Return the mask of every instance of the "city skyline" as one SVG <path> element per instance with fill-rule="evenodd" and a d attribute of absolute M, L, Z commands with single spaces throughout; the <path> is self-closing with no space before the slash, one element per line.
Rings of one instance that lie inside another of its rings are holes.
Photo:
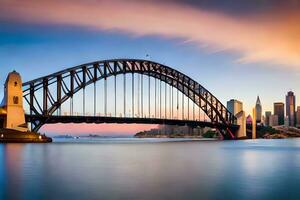
<path fill-rule="evenodd" d="M 162 3 L 157 1 L 147 1 L 143 2 L 133 1 L 126 3 L 119 1 L 60 1 L 38 1 L 32 0 L 24 2 L 13 1 L 1 1 L 0 13 L 0 23 L 2 28 L 0 32 L 0 57 L 5 59 L 0 59 L 0 82 L 4 84 L 7 73 L 15 69 L 22 74 L 24 82 L 69 67 L 92 61 L 113 58 L 122 58 L 127 57 L 153 60 L 173 67 L 189 75 L 215 94 L 224 105 L 232 98 L 242 100 L 247 116 L 255 105 L 256 95 L 260 96 L 264 111 L 272 110 L 274 102 L 285 102 L 284 95 L 288 90 L 294 90 L 296 97 L 300 92 L 299 68 L 300 64 L 299 48 L 300 44 L 299 38 L 294 36 L 300 33 L 297 23 L 300 18 L 298 11 L 299 5 L 298 1 L 287 1 L 283 3 L 278 1 L 267 1 L 263 6 L 256 3 L 236 1 L 229 6 L 219 1 L 203 2 L 189 1 L 184 3 L 177 1 L 166 1 Z M 112 17 L 109 13 L 116 9 L 120 11 Z M 135 10 L 143 10 L 143 15 L 139 15 Z M 82 13 L 83 15 L 75 16 L 71 13 Z M 0 98 L 4 88 L 0 87 Z M 168 8 L 168 13 L 162 12 Z M 176 20 L 179 16 L 182 21 Z"/>

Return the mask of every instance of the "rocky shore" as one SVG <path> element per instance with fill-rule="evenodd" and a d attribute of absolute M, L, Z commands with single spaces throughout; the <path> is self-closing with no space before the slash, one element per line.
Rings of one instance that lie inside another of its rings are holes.
<path fill-rule="evenodd" d="M 203 137 L 199 135 L 195 135 L 181 134 L 149 134 L 141 132 L 136 134 L 135 133 L 134 137 L 139 138 L 201 138 Z"/>
<path fill-rule="evenodd" d="M 138 133 L 133 137 L 140 138 L 218 138 L 218 136 L 217 132 L 212 129 L 203 130 L 201 131 L 197 130 L 197 131 L 193 130 L 185 129 L 178 127 L 172 128 L 174 129 L 169 128 L 165 130 L 165 127 L 159 127 L 161 128 L 144 131 Z M 276 139 L 293 138 L 300 137 L 300 129 L 294 127 L 276 126 L 278 127 L 259 126 L 257 129 L 257 138 L 272 139 Z M 242 138 L 238 138 L 239 140 L 244 139 L 251 139 L 252 135 L 252 129 L 248 127 L 247 132 L 247 136 L 246 136 Z"/>
<path fill-rule="evenodd" d="M 0 143 L 47 143 L 52 142 L 52 138 L 48 137 L 44 135 L 32 132 L 23 132 L 15 130 L 9 129 L 0 129 Z"/>
<path fill-rule="evenodd" d="M 263 136 L 263 138 L 268 139 L 276 139 L 293 138 L 300 137 L 300 130 L 296 128 L 292 127 L 278 126 L 279 127 L 274 127 L 274 128 L 276 132 L 272 134 L 268 133 Z"/>
<path fill-rule="evenodd" d="M 213 138 L 217 137 L 217 135 L 215 131 L 207 130 L 186 130 L 178 127 L 174 129 L 170 129 L 166 131 L 161 128 L 162 129 L 151 129 L 153 130 L 139 132 L 134 135 L 134 137 L 139 138 Z"/>

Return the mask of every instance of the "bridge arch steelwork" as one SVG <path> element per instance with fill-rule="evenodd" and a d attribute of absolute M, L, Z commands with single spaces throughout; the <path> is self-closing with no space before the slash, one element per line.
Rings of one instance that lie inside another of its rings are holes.
<path fill-rule="evenodd" d="M 89 85 L 95 83 L 100 80 L 113 76 L 130 73 L 135 74 L 141 74 L 158 79 L 175 88 L 181 92 L 199 107 L 208 116 L 211 121 L 209 125 L 212 127 L 220 127 L 224 130 L 228 129 L 232 130 L 237 128 L 236 119 L 214 95 L 201 85 L 186 75 L 170 67 L 152 61 L 135 59 L 113 59 L 93 62 L 66 69 L 52 74 L 23 83 L 23 94 L 25 102 L 29 105 L 30 112 L 26 117 L 31 123 L 33 131 L 38 131 L 45 123 L 56 123 L 54 114 L 61 106 L 65 102 L 74 96 L 74 94 Z M 138 120 L 134 120 L 124 117 L 124 119 L 118 119 L 124 124 L 127 118 L 128 123 L 143 123 Z M 54 97 L 49 90 L 49 86 L 56 83 L 56 93 Z M 42 103 L 36 97 L 37 91 L 42 91 Z M 69 117 L 65 122 L 76 122 L 76 117 L 73 119 Z M 147 123 L 160 123 L 160 121 L 153 119 Z M 179 120 L 174 120 L 171 124 L 181 123 Z M 113 122 L 109 117 L 106 122 Z M 163 120 L 163 123 L 168 122 Z M 89 118 L 87 116 L 85 120 Z"/>

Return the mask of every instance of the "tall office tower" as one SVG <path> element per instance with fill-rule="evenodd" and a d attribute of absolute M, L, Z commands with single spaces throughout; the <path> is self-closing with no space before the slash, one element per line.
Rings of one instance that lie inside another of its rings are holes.
<path fill-rule="evenodd" d="M 278 116 L 276 115 L 271 115 L 269 118 L 269 126 L 272 126 L 270 127 L 274 126 L 278 126 Z"/>
<path fill-rule="evenodd" d="M 234 115 L 235 115 L 240 112 L 243 111 L 243 104 L 242 102 L 235 99 L 230 99 L 232 100 L 227 101 L 227 109 Z"/>
<path fill-rule="evenodd" d="M 245 112 L 243 110 L 243 103 L 240 101 L 233 99 L 231 99 L 231 100 L 227 102 L 227 108 L 236 118 L 236 123 L 241 126 L 240 127 L 237 132 L 237 137 L 239 138 L 246 137 L 246 121 Z"/>
<path fill-rule="evenodd" d="M 259 123 L 261 122 L 262 118 L 262 108 L 259 96 L 257 96 L 256 107 L 255 105 L 256 115 L 256 122 Z"/>
<path fill-rule="evenodd" d="M 297 110 L 296 119 L 296 127 L 300 127 L 300 106 L 297 106 Z"/>
<path fill-rule="evenodd" d="M 256 128 L 257 124 L 256 121 L 257 123 L 256 115 L 257 117 L 256 108 L 253 108 L 252 111 L 253 118 L 252 129 L 252 139 L 256 139 Z"/>
<path fill-rule="evenodd" d="M 271 111 L 266 111 L 265 114 L 265 123 L 263 123 L 267 126 L 269 126 L 269 122 L 271 114 Z"/>
<path fill-rule="evenodd" d="M 278 125 L 284 125 L 284 103 L 280 102 L 275 102 L 274 105 L 274 115 L 277 115 L 278 117 Z"/>
<path fill-rule="evenodd" d="M 295 126 L 295 104 L 296 104 L 295 102 L 296 100 L 293 92 L 291 91 L 289 91 L 286 96 L 286 115 L 289 119 L 289 126 Z"/>

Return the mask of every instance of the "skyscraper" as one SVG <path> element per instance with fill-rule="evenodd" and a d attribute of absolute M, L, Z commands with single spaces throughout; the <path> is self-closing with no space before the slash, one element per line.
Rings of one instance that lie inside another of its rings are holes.
<path fill-rule="evenodd" d="M 271 115 L 269 118 L 269 126 L 278 126 L 278 116 L 276 115 Z"/>
<path fill-rule="evenodd" d="M 266 111 L 265 114 L 265 119 L 264 124 L 267 126 L 269 126 L 269 122 L 271 114 L 271 111 Z"/>
<path fill-rule="evenodd" d="M 296 127 L 300 127 L 300 106 L 297 106 L 297 110 L 296 119 Z"/>
<path fill-rule="evenodd" d="M 277 115 L 278 117 L 278 125 L 284 125 L 284 103 L 280 102 L 275 102 L 274 105 L 274 115 Z"/>
<path fill-rule="evenodd" d="M 262 108 L 259 96 L 257 96 L 256 107 L 255 105 L 256 115 L 256 122 L 259 123 L 261 122 L 262 116 Z"/>
<path fill-rule="evenodd" d="M 237 136 L 238 138 L 242 138 L 246 136 L 246 121 L 245 112 L 243 110 L 243 103 L 240 101 L 233 99 L 229 100 L 231 101 L 227 101 L 227 108 L 236 118 L 236 123 L 241 126 L 237 132 Z"/>
<path fill-rule="evenodd" d="M 230 99 L 232 100 L 227 101 L 227 109 L 234 115 L 235 115 L 243 110 L 243 104 L 242 102 L 235 99 Z"/>
<path fill-rule="evenodd" d="M 293 92 L 291 91 L 289 91 L 286 96 L 286 115 L 289 119 L 289 126 L 295 126 L 295 104 L 296 104 L 295 102 L 296 100 Z"/>

